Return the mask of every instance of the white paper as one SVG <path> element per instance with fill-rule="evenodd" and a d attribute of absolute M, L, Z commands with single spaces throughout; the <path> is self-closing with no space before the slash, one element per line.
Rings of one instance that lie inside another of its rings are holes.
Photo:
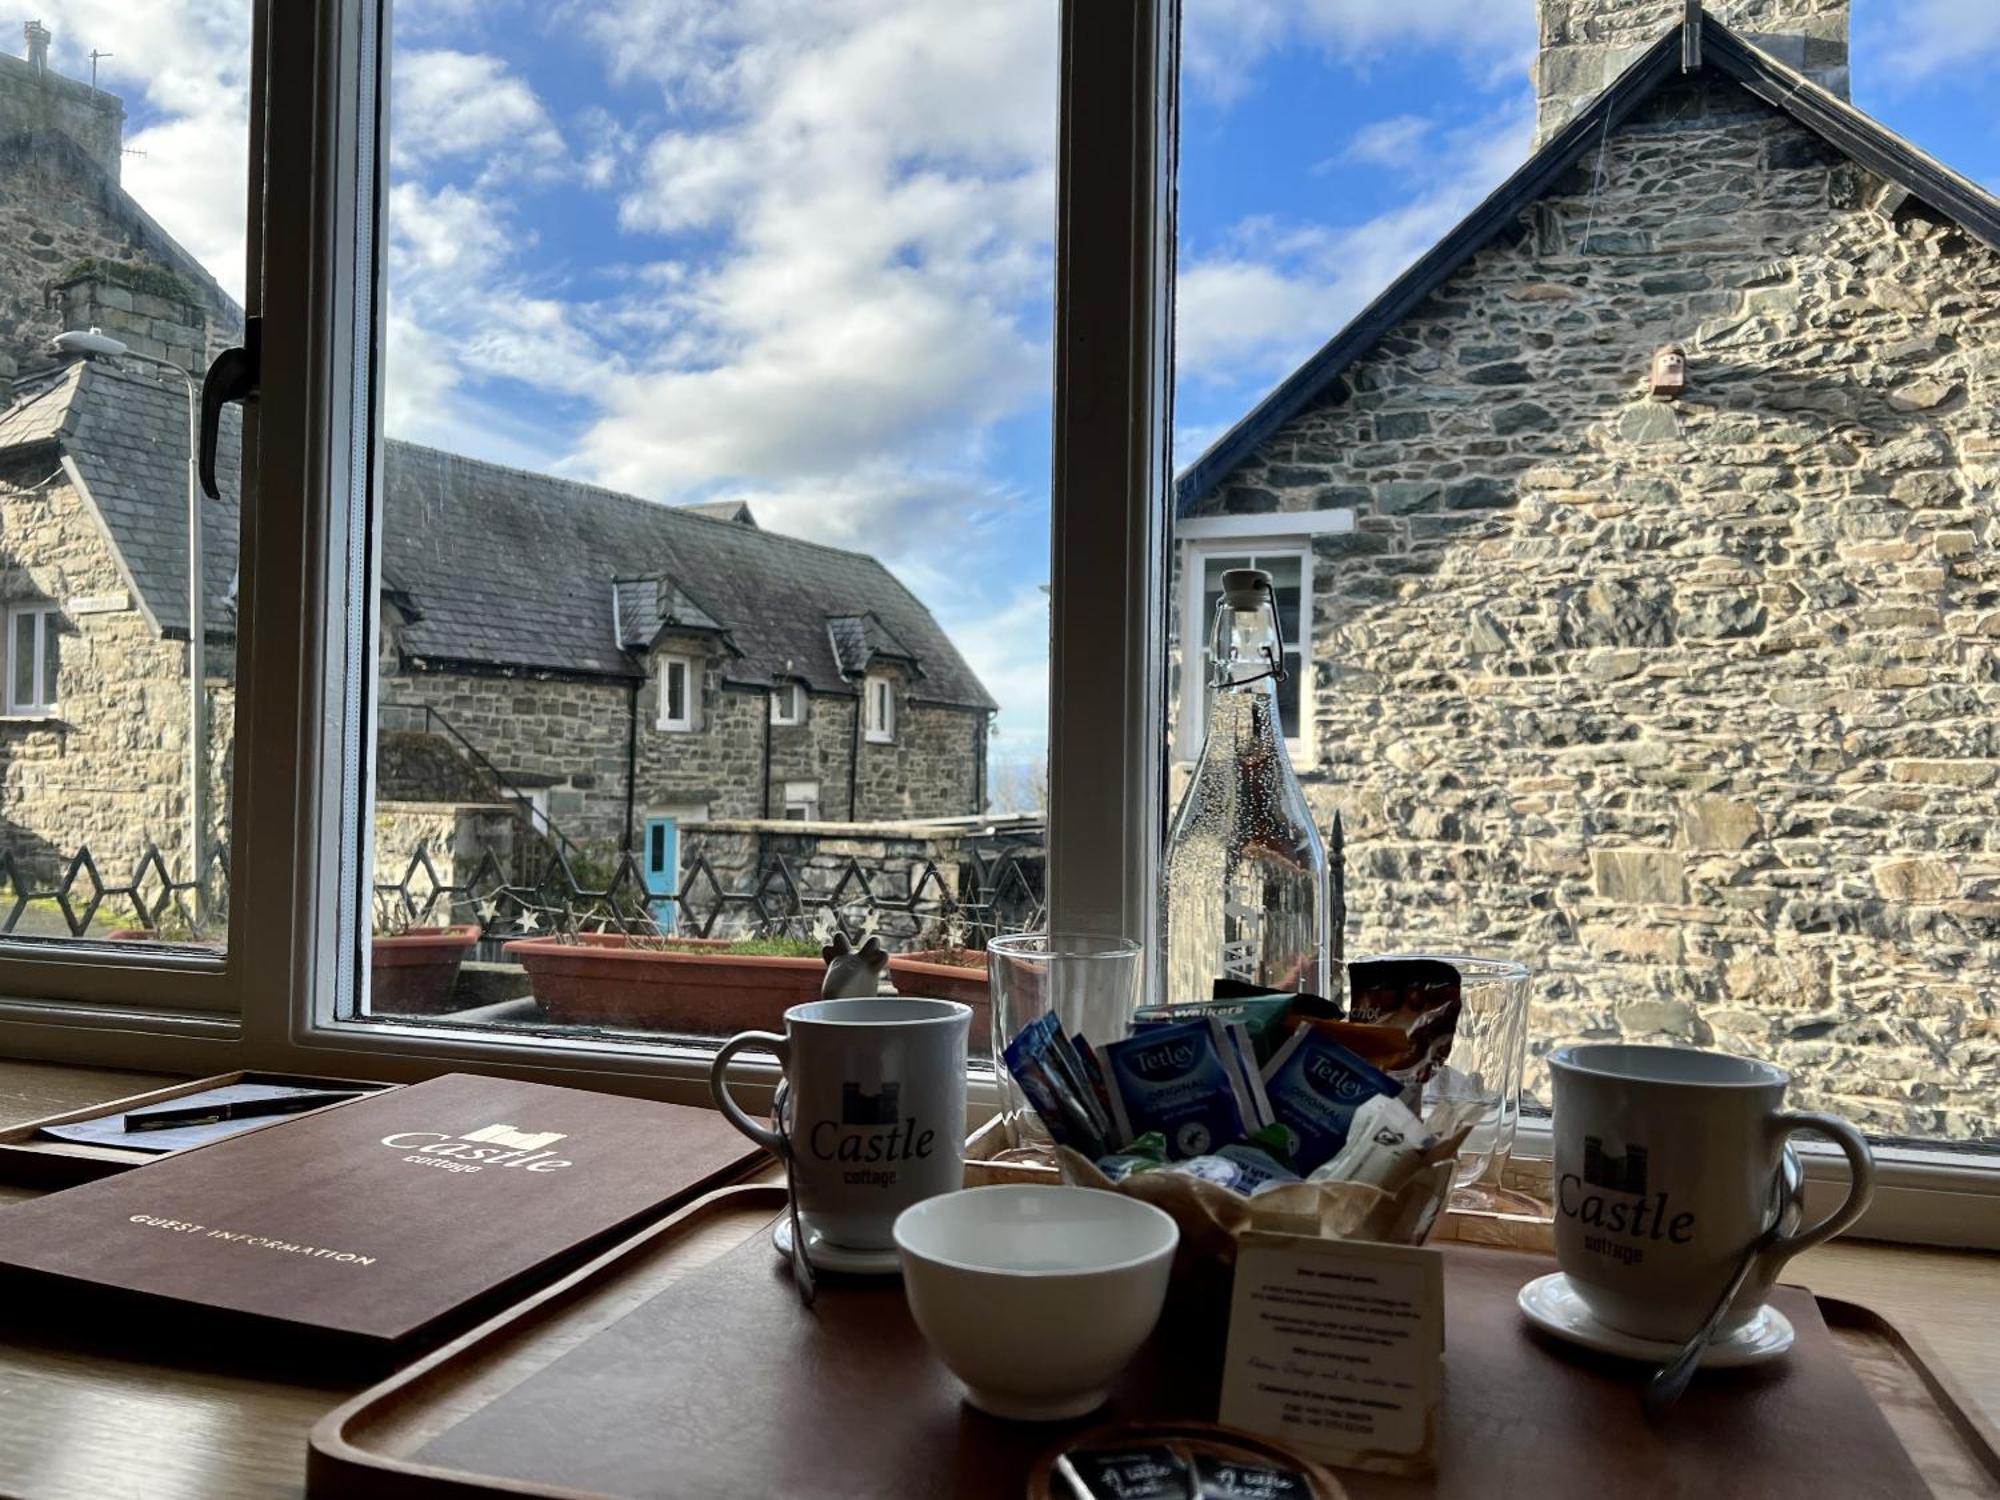
<path fill-rule="evenodd" d="M 1253 1232 L 1239 1240 L 1220 1419 L 1226 1425 L 1270 1436 L 1330 1464 L 1403 1473 L 1426 1473 L 1434 1463 L 1444 1348 L 1442 1257 L 1434 1250 Z"/>

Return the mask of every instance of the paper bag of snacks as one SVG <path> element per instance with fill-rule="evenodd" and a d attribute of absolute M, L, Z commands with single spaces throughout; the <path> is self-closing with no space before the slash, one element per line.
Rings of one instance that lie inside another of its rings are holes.
<path fill-rule="evenodd" d="M 1421 1120 L 1415 1111 L 1425 1080 L 1447 1059 L 1458 1014 L 1457 971 L 1433 960 L 1403 960 L 1373 965 L 1353 982 L 1358 1001 L 1366 989 L 1368 1020 L 1352 1020 L 1319 996 L 1260 995 L 1140 1010 L 1127 1037 L 1100 1047 L 1064 1035 L 1052 1014 L 1030 1024 L 1006 1049 L 1006 1063 L 1057 1144 L 1066 1181 L 1141 1197 L 1171 1214 L 1180 1226 L 1182 1266 L 1233 1267 L 1237 1235 L 1253 1229 L 1401 1244 L 1421 1244 L 1444 1210 L 1451 1189 L 1455 1157 L 1471 1126 L 1452 1119 Z"/>

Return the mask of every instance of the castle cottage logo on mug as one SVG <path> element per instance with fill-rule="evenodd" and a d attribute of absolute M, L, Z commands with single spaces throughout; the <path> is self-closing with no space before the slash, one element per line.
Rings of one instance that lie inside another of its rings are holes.
<path fill-rule="evenodd" d="M 1849 1158 L 1853 1178 L 1848 1200 L 1835 1212 L 1803 1234 L 1781 1236 L 1763 1253 L 1722 1327 L 1726 1333 L 1758 1312 L 1778 1271 L 1790 1257 L 1846 1229 L 1865 1209 L 1873 1184 L 1873 1160 L 1859 1132 L 1838 1117 L 1784 1110 L 1788 1074 L 1772 1065 L 1715 1053 L 1667 1047 L 1592 1045 L 1560 1048 L 1549 1058 L 1554 1085 L 1556 1247 L 1559 1267 L 1592 1314 L 1607 1327 L 1644 1339 L 1679 1342 L 1694 1334 L 1770 1221 L 1773 1189 L 1789 1135 L 1804 1130 L 1830 1137 Z"/>
<path fill-rule="evenodd" d="M 751 1031 L 730 1039 L 715 1056 L 710 1083 L 718 1108 L 732 1124 L 776 1154 L 790 1153 L 798 1211 L 813 1230 L 834 1245 L 857 1250 L 892 1249 L 891 1225 L 904 1207 L 962 1186 L 969 1007 L 952 1001 L 887 997 L 822 1000 L 794 1006 L 786 1012 L 784 1036 Z M 746 1046 L 762 1046 L 778 1056 L 791 1097 L 788 1140 L 747 1117 L 727 1091 L 726 1073 L 730 1057 Z"/>

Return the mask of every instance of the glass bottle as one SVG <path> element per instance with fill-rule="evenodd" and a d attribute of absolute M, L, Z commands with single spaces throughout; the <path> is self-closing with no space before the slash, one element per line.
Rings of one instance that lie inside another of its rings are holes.
<path fill-rule="evenodd" d="M 1164 858 L 1161 949 L 1165 956 L 1163 1002 L 1183 1003 L 1210 999 L 1216 978 L 1227 977 L 1274 990 L 1325 993 L 1321 978 L 1330 973 L 1326 853 L 1286 751 L 1277 690 L 1287 668 L 1271 577 L 1257 568 L 1226 571 L 1210 637 L 1213 695 L 1200 756 L 1171 824 Z"/>

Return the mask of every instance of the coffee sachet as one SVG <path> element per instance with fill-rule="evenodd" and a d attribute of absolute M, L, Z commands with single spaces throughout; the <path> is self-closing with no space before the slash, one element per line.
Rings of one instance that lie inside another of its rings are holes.
<path fill-rule="evenodd" d="M 1165 1445 L 1114 1449 L 1079 1449 L 1059 1455 L 1054 1466 L 1074 1500 L 1195 1500 L 1196 1493 L 1191 1467 L 1180 1449 Z"/>
<path fill-rule="evenodd" d="M 1317 1492 L 1310 1477 L 1296 1470 L 1271 1464 L 1218 1456 L 1198 1451 L 1193 1454 L 1197 1500 L 1313 1500 Z"/>

